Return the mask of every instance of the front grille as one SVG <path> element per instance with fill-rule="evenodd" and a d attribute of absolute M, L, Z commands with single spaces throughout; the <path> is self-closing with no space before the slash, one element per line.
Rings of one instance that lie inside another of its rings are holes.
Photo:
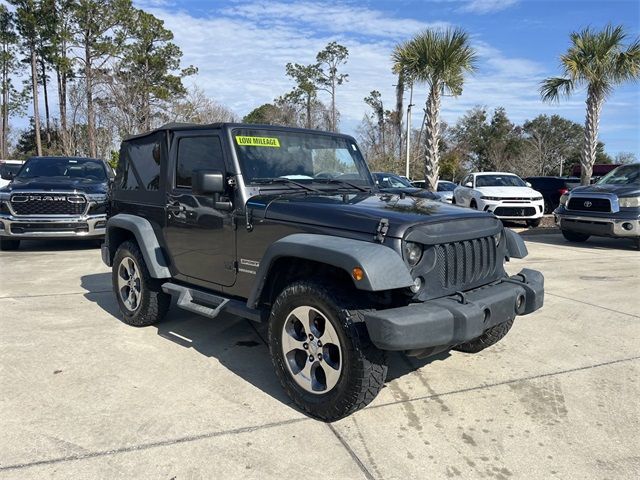
<path fill-rule="evenodd" d="M 456 290 L 467 285 L 476 284 L 486 279 L 490 280 L 494 277 L 497 265 L 497 255 L 494 236 L 485 237 L 457 242 L 435 245 L 437 265 L 441 287 L 445 290 Z"/>
<path fill-rule="evenodd" d="M 605 212 L 611 212 L 611 201 L 607 198 L 593 198 L 577 197 L 573 197 L 569 199 L 567 208 L 570 210 L 584 211 Z"/>
<path fill-rule="evenodd" d="M 535 215 L 536 212 L 534 207 L 498 207 L 492 212 L 497 216 L 501 216 L 518 217 L 520 216 L 525 217 Z"/>
<path fill-rule="evenodd" d="M 74 233 L 88 232 L 89 228 L 87 223 L 34 223 L 15 222 L 11 224 L 11 232 L 13 233 L 20 234 L 42 232 L 76 232 Z"/>
<path fill-rule="evenodd" d="M 11 197 L 11 207 L 16 215 L 80 215 L 85 212 L 87 204 L 85 196 L 74 194 L 16 194 Z"/>

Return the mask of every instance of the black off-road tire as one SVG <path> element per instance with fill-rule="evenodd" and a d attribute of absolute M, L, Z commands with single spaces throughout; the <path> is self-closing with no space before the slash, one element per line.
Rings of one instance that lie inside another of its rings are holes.
<path fill-rule="evenodd" d="M 4 238 L 0 238 L 0 250 L 3 251 L 7 251 L 16 250 L 18 249 L 20 244 L 20 240 L 8 239 Z"/>
<path fill-rule="evenodd" d="M 477 210 L 478 208 L 477 203 L 475 199 L 472 199 L 470 202 L 470 208 Z"/>
<path fill-rule="evenodd" d="M 343 297 L 337 288 L 311 281 L 297 281 L 284 288 L 273 304 L 269 320 L 268 339 L 271 356 L 277 375 L 284 389 L 297 406 L 309 415 L 327 422 L 336 421 L 369 404 L 383 387 L 387 372 L 387 362 L 386 353 L 373 345 L 370 340 L 363 319 L 364 310 Z M 325 393 L 311 393 L 300 386 L 294 379 L 288 368 L 282 345 L 282 332 L 289 315 L 296 307 L 311 307 L 321 312 L 331 323 L 338 336 L 340 342 L 342 367 L 340 376 L 334 387 Z"/>
<path fill-rule="evenodd" d="M 561 232 L 565 239 L 571 242 L 583 242 L 587 241 L 590 237 L 590 235 L 588 234 L 577 232 L 562 229 Z"/>
<path fill-rule="evenodd" d="M 527 220 L 526 222 L 528 227 L 531 228 L 535 228 L 539 227 L 540 223 L 541 223 L 541 219 L 536 219 L 532 220 Z"/>
<path fill-rule="evenodd" d="M 467 353 L 477 353 L 493 345 L 502 339 L 506 335 L 513 325 L 514 319 L 501 323 L 490 328 L 478 337 L 468 342 L 456 346 L 452 349 Z"/>
<path fill-rule="evenodd" d="M 162 291 L 160 281 L 151 277 L 139 247 L 134 241 L 126 241 L 119 246 L 114 257 L 112 271 L 112 284 L 124 322 L 129 325 L 138 327 L 149 326 L 160 322 L 165 316 L 170 306 L 171 296 Z M 132 312 L 123 301 L 118 288 L 118 269 L 124 258 L 132 258 L 139 272 L 140 284 L 140 299 L 136 308 Z"/>

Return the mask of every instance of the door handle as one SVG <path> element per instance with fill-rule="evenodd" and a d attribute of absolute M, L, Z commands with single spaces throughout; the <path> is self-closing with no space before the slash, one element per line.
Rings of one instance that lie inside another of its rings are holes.
<path fill-rule="evenodd" d="M 186 207 L 177 202 L 175 202 L 167 205 L 167 209 L 173 212 L 182 212 L 186 211 Z"/>

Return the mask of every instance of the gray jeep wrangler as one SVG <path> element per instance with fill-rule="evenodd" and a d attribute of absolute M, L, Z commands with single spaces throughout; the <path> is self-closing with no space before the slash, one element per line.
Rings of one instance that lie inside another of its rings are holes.
<path fill-rule="evenodd" d="M 149 133 L 127 139 L 122 145 L 102 252 L 104 262 L 112 268 L 113 286 L 125 323 L 145 327 L 163 319 L 174 296 L 178 306 L 212 319 L 225 312 L 268 324 L 268 341 L 275 371 L 288 395 L 309 415 L 328 421 L 339 419 L 370 403 L 382 388 L 387 371 L 386 351 L 401 351 L 420 358 L 451 349 L 475 353 L 497 342 L 509 331 L 516 316 L 532 313 L 543 305 L 543 277 L 539 272 L 525 269 L 511 278 L 504 272 L 504 261 L 528 254 L 522 240 L 491 214 L 453 206 L 431 199 L 379 192 L 354 139 L 345 135 L 290 128 L 235 124 L 167 125 Z"/>

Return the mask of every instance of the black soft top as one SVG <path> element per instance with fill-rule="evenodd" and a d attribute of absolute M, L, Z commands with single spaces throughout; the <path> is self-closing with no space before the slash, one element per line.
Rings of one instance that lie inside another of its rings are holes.
<path fill-rule="evenodd" d="M 281 125 L 253 124 L 228 122 L 221 122 L 209 124 L 183 123 L 172 122 L 163 125 L 153 130 L 135 135 L 126 136 L 123 141 L 125 142 L 130 140 L 143 138 L 158 133 L 164 133 L 172 131 L 215 129 L 245 128 L 252 129 L 281 130 L 285 130 L 294 132 L 322 134 L 347 138 L 351 139 L 351 136 L 339 133 L 320 130 L 292 127 Z"/>

